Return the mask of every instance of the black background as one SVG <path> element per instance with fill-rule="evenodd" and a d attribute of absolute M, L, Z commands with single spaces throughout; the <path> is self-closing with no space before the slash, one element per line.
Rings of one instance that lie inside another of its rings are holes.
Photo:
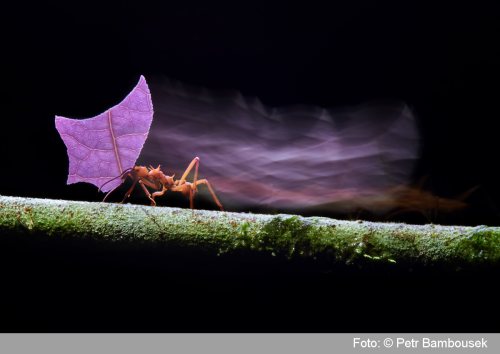
<path fill-rule="evenodd" d="M 140 2 L 22 4 L 4 10 L 2 23 L 3 99 L 1 138 L 3 166 L 0 195 L 7 195 L 92 200 L 101 198 L 92 186 L 80 185 L 66 186 L 67 162 L 66 150 L 54 127 L 54 116 L 90 117 L 119 102 L 130 91 L 140 74 L 162 76 L 209 88 L 236 89 L 246 95 L 259 97 L 266 105 L 276 106 L 303 103 L 330 107 L 352 105 L 375 99 L 398 99 L 410 104 L 418 118 L 423 147 L 413 180 L 428 176 L 426 188 L 437 195 L 452 198 L 473 187 L 479 187 L 470 198 L 468 211 L 456 217 L 430 220 L 472 225 L 482 224 L 499 225 L 500 213 L 497 130 L 500 72 L 499 13 L 493 1 L 468 3 L 445 1 L 426 4 L 420 1 L 348 1 L 317 5 L 310 2 L 294 5 L 283 2 L 266 3 L 198 4 L 176 1 L 160 5 Z M 212 258 L 200 254 L 143 248 L 118 248 L 84 242 L 17 239 L 5 234 L 2 246 L 2 329 L 8 331 L 490 331 L 499 330 L 493 286 L 497 271 L 483 270 L 452 272 L 423 269 L 407 272 L 339 267 L 333 272 L 325 272 L 322 265 L 251 256 Z"/>

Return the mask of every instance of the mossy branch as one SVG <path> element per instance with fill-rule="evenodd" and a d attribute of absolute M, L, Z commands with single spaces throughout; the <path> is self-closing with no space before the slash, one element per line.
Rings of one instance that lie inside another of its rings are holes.
<path fill-rule="evenodd" d="M 0 197 L 0 234 L 44 235 L 62 238 L 67 237 L 88 238 L 110 242 L 146 242 L 200 249 L 215 255 L 243 251 L 262 252 L 277 256 L 320 259 L 335 263 L 384 263 L 395 266 L 399 264 L 416 265 L 441 265 L 457 267 L 500 264 L 500 227 L 479 226 L 475 227 L 428 225 L 411 225 L 395 223 L 378 223 L 362 221 L 347 221 L 316 217 L 304 217 L 288 215 L 265 215 L 130 205 L 9 197 Z"/>

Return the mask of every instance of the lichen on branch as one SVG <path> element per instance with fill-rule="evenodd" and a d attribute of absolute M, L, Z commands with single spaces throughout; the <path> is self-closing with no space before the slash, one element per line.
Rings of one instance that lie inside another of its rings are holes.
<path fill-rule="evenodd" d="M 89 238 L 106 242 L 135 242 L 170 245 L 202 250 L 214 255 L 227 254 L 243 251 L 268 254 L 276 257 L 321 259 L 331 263 L 364 264 L 369 263 L 386 264 L 390 266 L 407 265 L 441 265 L 453 267 L 500 264 L 500 227 L 472 226 L 409 225 L 400 223 L 379 223 L 363 221 L 349 221 L 318 217 L 304 217 L 293 215 L 268 215 L 197 210 L 124 204 L 82 202 L 0 196 L 0 234 L 43 235 L 55 237 Z"/>

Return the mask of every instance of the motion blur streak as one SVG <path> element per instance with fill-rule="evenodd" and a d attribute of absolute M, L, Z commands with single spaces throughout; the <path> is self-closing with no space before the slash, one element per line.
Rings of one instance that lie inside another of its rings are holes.
<path fill-rule="evenodd" d="M 236 92 L 212 92 L 205 89 L 191 87 L 171 80 L 151 79 L 151 89 L 155 111 L 155 118 L 140 162 L 144 164 L 161 164 L 164 171 L 179 177 L 189 162 L 196 156 L 200 157 L 200 177 L 210 180 L 226 208 L 270 208 L 274 210 L 300 210 L 304 208 L 326 208 L 344 212 L 360 206 L 378 213 L 388 211 L 399 187 L 409 184 L 414 163 L 418 157 L 419 139 L 414 116 L 408 106 L 400 102 L 374 102 L 343 109 L 327 109 L 314 106 L 299 105 L 275 108 L 265 106 L 258 99 L 246 97 Z M 366 202 L 374 198 L 378 203 Z"/>

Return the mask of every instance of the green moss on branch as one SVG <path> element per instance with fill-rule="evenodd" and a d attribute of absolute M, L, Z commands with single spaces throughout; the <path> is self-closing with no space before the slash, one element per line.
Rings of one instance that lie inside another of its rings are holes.
<path fill-rule="evenodd" d="M 67 237 L 88 238 L 110 242 L 125 242 L 129 241 L 155 243 L 200 249 L 215 254 L 230 253 L 245 250 L 293 258 L 319 258 L 338 263 L 362 263 L 371 262 L 393 264 L 437 264 L 463 267 L 469 265 L 500 265 L 500 227 L 479 226 L 475 227 L 428 225 L 414 225 L 337 220 L 326 218 L 285 215 L 265 215 L 129 205 L 8 197 L 0 197 L 0 234 L 41 234 L 62 238 Z"/>

